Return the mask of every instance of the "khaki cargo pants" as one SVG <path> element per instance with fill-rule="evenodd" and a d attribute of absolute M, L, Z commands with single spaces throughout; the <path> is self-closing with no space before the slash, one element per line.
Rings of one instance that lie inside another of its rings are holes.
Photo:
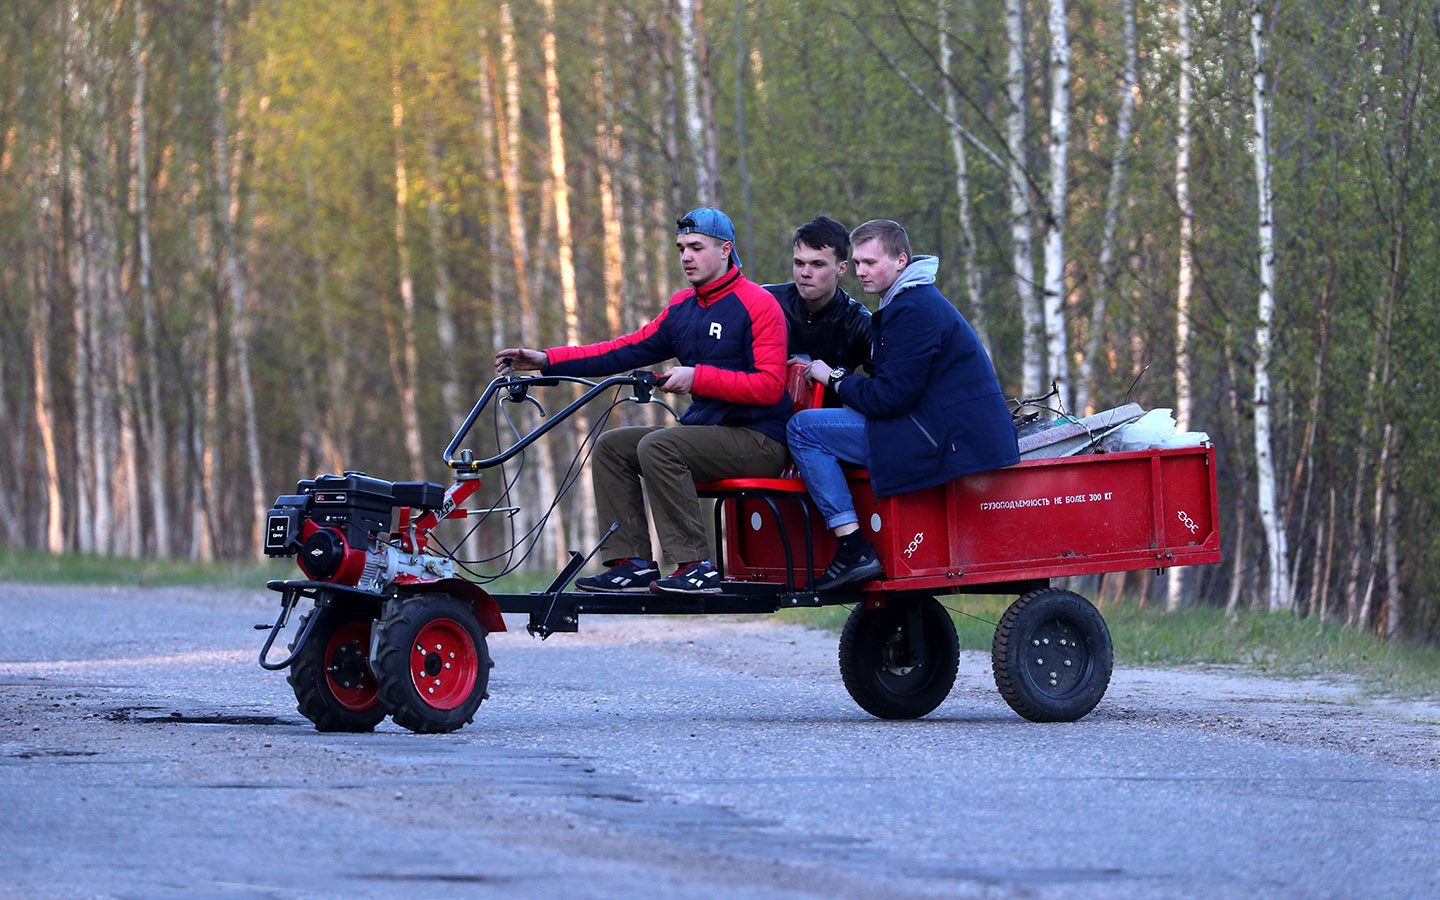
<path fill-rule="evenodd" d="M 664 561 L 669 566 L 711 558 L 708 529 L 694 483 L 741 477 L 776 477 L 789 460 L 786 446 L 757 431 L 745 427 L 676 425 L 661 427 L 634 426 L 608 430 L 596 441 L 592 473 L 601 531 L 618 521 L 620 527 L 605 545 L 601 555 L 606 562 L 628 557 L 654 560 L 645 514 L 644 495 L 648 494 Z"/>

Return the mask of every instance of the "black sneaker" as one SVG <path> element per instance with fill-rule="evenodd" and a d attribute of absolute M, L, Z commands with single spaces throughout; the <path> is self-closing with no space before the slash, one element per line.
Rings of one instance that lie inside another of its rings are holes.
<path fill-rule="evenodd" d="M 814 584 L 814 590 L 818 592 L 833 591 L 885 577 L 883 567 L 873 546 L 867 543 L 863 547 L 858 557 L 852 560 L 843 560 L 838 553 L 835 559 Z"/>
<path fill-rule="evenodd" d="M 653 594 L 686 594 L 717 593 L 721 591 L 722 580 L 720 575 L 708 561 L 703 560 L 680 565 L 671 576 L 653 581 L 649 588 Z"/>
<path fill-rule="evenodd" d="M 643 593 L 648 591 L 650 584 L 660 577 L 657 563 L 648 560 L 629 558 L 624 558 L 615 563 L 604 573 L 577 579 L 575 585 L 579 590 L 591 592 L 620 593 Z"/>

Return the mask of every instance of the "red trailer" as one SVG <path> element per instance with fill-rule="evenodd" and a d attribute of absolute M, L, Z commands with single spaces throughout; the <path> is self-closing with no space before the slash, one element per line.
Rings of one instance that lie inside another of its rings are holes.
<path fill-rule="evenodd" d="M 928 714 L 946 698 L 956 676 L 959 656 L 954 624 L 938 596 L 1006 593 L 1017 597 L 999 621 L 992 647 L 993 674 L 1001 694 L 1020 715 L 1035 721 L 1071 721 L 1087 715 L 1106 692 L 1112 665 L 1110 636 L 1101 615 L 1083 596 L 1050 586 L 1053 578 L 1220 561 L 1214 451 L 1211 446 L 1036 459 L 918 491 L 876 499 L 863 470 L 848 473 L 862 527 L 878 551 L 888 577 L 848 591 L 818 594 L 808 586 L 834 552 L 834 542 L 798 478 L 750 479 L 698 485 L 701 495 L 716 497 L 716 532 L 726 580 L 722 594 L 679 596 L 572 593 L 566 587 L 601 547 L 571 557 L 546 590 L 527 594 L 490 593 L 476 579 L 458 576 L 456 554 L 434 549 L 431 531 L 442 519 L 484 519 L 509 508 L 466 509 L 484 470 L 501 467 L 583 405 L 615 389 L 634 393 L 611 402 L 652 402 L 653 373 L 638 372 L 597 382 L 551 376 L 501 378 L 490 385 L 446 450 L 445 461 L 456 472 L 455 483 L 385 482 L 355 473 L 318 477 L 278 500 L 267 521 L 267 553 L 296 557 L 307 578 L 269 583 L 281 596 L 281 611 L 259 656 L 265 669 L 288 668 L 301 711 L 322 730 L 367 731 L 387 715 L 414 732 L 451 731 L 468 723 L 486 695 L 490 662 L 485 634 L 506 629 L 501 613 L 527 613 L 532 635 L 577 632 L 581 615 L 763 613 L 803 606 L 852 605 L 840 642 L 839 659 L 843 682 L 860 707 L 881 718 L 912 718 Z M 502 401 L 534 402 L 531 390 L 571 381 L 585 388 L 583 395 L 496 456 L 481 460 L 459 447 L 481 414 Z M 314 601 L 285 660 L 267 660 L 276 637 L 302 598 Z"/>

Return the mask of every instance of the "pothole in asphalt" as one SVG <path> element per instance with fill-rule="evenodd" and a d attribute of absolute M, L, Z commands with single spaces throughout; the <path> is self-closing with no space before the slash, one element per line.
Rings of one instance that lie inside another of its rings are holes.
<path fill-rule="evenodd" d="M 174 710 L 165 714 L 154 714 L 163 707 L 122 707 L 106 712 L 106 718 L 112 721 L 125 722 L 194 724 L 211 725 L 257 725 L 262 726 L 297 725 L 295 720 L 273 716 L 238 714 L 189 714 Z"/>

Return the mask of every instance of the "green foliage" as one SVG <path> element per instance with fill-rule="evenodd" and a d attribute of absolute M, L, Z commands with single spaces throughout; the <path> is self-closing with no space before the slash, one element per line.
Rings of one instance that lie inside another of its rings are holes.
<path fill-rule="evenodd" d="M 21 546 L 45 546 L 53 503 L 68 548 L 97 526 L 139 557 L 155 545 L 153 500 L 138 484 L 164 480 L 172 552 L 248 556 L 254 512 L 236 334 L 249 340 L 265 495 L 336 467 L 407 478 L 410 461 L 400 423 L 406 383 L 415 383 L 426 474 L 443 478 L 437 453 L 490 375 L 490 353 L 521 340 L 520 287 L 533 297 L 536 346 L 564 342 L 542 5 L 537 0 L 231 4 L 127 4 L 17 0 L 0 29 L 0 253 L 0 432 L 0 493 L 17 513 L 4 537 Z M 712 200 L 733 214 L 751 278 L 788 281 L 792 228 L 821 211 L 852 225 L 879 215 L 903 221 L 917 250 L 941 257 L 940 288 L 963 309 L 984 308 L 1001 386 L 1019 394 L 1024 323 L 1016 304 L 1006 170 L 967 144 L 981 297 L 965 296 L 955 165 L 947 124 L 896 72 L 943 108 L 935 0 L 773 0 L 704 6 L 704 41 L 718 196 L 697 197 L 705 150 L 690 131 L 686 62 L 697 62 L 674 3 L 555 0 L 555 59 L 582 340 L 609 338 L 615 308 L 626 331 L 648 321 L 682 280 L 672 260 L 669 223 L 682 209 Z M 1440 156 L 1432 139 L 1440 118 L 1433 78 L 1440 53 L 1430 0 L 1375 5 L 1280 0 L 1266 21 L 1277 273 L 1273 380 L 1274 450 L 1301 598 L 1374 584 L 1373 630 L 1394 577 L 1403 630 L 1433 637 L 1440 628 L 1439 562 L 1440 452 L 1437 448 L 1440 306 L 1430 288 L 1440 277 Z M 1124 175 L 1113 265 L 1100 272 L 1125 59 L 1120 3 L 1072 0 L 1066 290 L 1072 352 L 1084 346 L 1096 297 L 1106 295 L 1094 403 L 1172 406 L 1176 390 L 1178 81 L 1174 2 L 1137 0 L 1139 68 L 1133 138 L 1118 159 Z M 1258 279 L 1248 4 L 1192 2 L 1194 100 L 1191 167 L 1196 282 L 1190 317 L 1194 423 L 1217 440 L 1225 553 L 1247 559 L 1204 581 L 1207 604 L 1262 577 L 1253 478 L 1252 364 Z M 945 0 L 959 120 L 993 154 L 1007 153 L 1005 0 Z M 1045 4 L 1024 3 L 1025 125 L 1021 163 L 1037 197 L 1046 188 L 1049 96 Z M 135 91 L 142 61 L 155 343 L 149 346 L 139 293 Z M 248 292 L 238 317 L 230 304 L 220 223 L 231 208 Z M 109 509 L 134 518 L 96 526 L 98 473 L 72 462 L 101 456 L 114 465 Z M 151 386 L 159 393 L 160 449 L 143 421 Z M 524 478 L 513 497 L 530 510 L 550 503 Z M 415 308 L 403 308 L 401 259 L 407 256 Z M 227 120 L 230 158 L 217 160 L 220 112 Z M 407 325 L 417 335 L 414 368 L 401 347 Z M 574 451 L 573 437 L 555 434 L 559 459 Z M 583 511 L 572 496 L 560 508 L 568 523 Z M 1395 508 L 1376 513 L 1376 483 Z M 233 196 L 220 196 L 220 171 L 232 176 Z M 48 468 L 66 473 L 51 496 Z"/>

